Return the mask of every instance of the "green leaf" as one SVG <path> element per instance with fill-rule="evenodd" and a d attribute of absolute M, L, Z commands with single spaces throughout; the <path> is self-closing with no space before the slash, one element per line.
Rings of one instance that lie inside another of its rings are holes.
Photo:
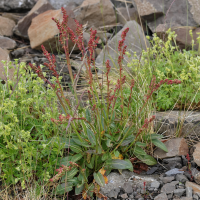
<path fill-rule="evenodd" d="M 67 157 L 63 157 L 61 160 L 61 164 L 60 162 L 61 165 L 69 166 L 69 161 L 71 161 L 71 156 L 65 156 Z"/>
<path fill-rule="evenodd" d="M 157 164 L 157 162 L 152 156 L 145 154 L 147 155 L 139 155 L 135 154 L 136 157 L 144 163 L 148 165 L 153 165 Z"/>
<path fill-rule="evenodd" d="M 95 168 L 94 167 L 94 163 L 95 157 L 94 154 L 91 158 L 90 163 L 87 163 L 86 161 L 86 166 L 91 169 Z"/>
<path fill-rule="evenodd" d="M 121 144 L 121 146 L 126 146 L 131 143 L 135 140 L 135 136 L 131 135 L 129 136 L 125 139 L 123 141 Z"/>
<path fill-rule="evenodd" d="M 166 152 L 168 152 L 168 150 L 164 143 L 157 139 L 153 139 L 151 140 L 153 144 L 161 149 Z"/>
<path fill-rule="evenodd" d="M 108 159 L 112 159 L 112 157 L 108 151 L 107 153 L 103 154 L 102 159 L 101 157 L 102 161 L 104 161 Z"/>
<path fill-rule="evenodd" d="M 65 148 L 69 148 L 73 151 L 77 153 L 83 152 L 82 151 L 81 147 L 76 144 L 73 140 L 74 139 L 68 139 L 65 144 Z"/>
<path fill-rule="evenodd" d="M 59 185 L 56 187 L 56 194 L 61 194 L 61 195 L 66 193 L 67 192 L 71 191 L 73 188 L 73 184 L 71 183 L 65 183 L 67 184 L 63 183 Z"/>
<path fill-rule="evenodd" d="M 109 139 L 107 139 L 106 142 L 107 147 L 112 147 L 113 145 L 114 144 L 110 142 L 113 142 Z"/>
<path fill-rule="evenodd" d="M 70 148 L 73 152 L 78 153 L 82 152 L 82 148 L 80 146 L 76 145 L 70 145 Z"/>
<path fill-rule="evenodd" d="M 136 145 L 135 144 L 134 150 L 134 154 L 141 155 L 146 155 L 146 152 L 140 147 Z"/>
<path fill-rule="evenodd" d="M 140 147 L 146 147 L 146 144 L 141 142 L 137 142 L 134 144 Z"/>
<path fill-rule="evenodd" d="M 91 144 L 96 145 L 96 139 L 94 134 L 91 130 L 87 128 L 87 132 L 88 140 L 89 140 Z"/>
<path fill-rule="evenodd" d="M 115 158 L 116 156 L 118 158 L 120 154 L 120 152 L 118 151 L 114 151 Z"/>
<path fill-rule="evenodd" d="M 76 185 L 75 190 L 75 194 L 77 195 L 81 193 L 84 188 L 84 183 L 80 184 L 82 185 Z"/>
<path fill-rule="evenodd" d="M 67 174 L 63 176 L 61 180 L 62 183 L 65 182 L 66 177 L 68 182 L 68 180 L 72 180 L 79 170 L 76 168 L 74 168 L 69 171 L 65 173 Z"/>
<path fill-rule="evenodd" d="M 82 141 L 80 141 L 78 137 L 73 137 L 73 141 L 77 144 L 81 146 L 88 147 L 92 147 L 92 145 L 91 145 L 82 138 Z"/>
<path fill-rule="evenodd" d="M 76 162 L 80 160 L 83 156 L 80 152 L 79 154 L 75 154 L 75 155 L 71 157 L 71 161 L 74 162 Z"/>
<path fill-rule="evenodd" d="M 130 160 L 129 159 L 125 159 L 126 163 L 127 161 L 131 167 L 132 168 L 130 168 L 127 170 L 133 171 L 133 166 Z"/>
<path fill-rule="evenodd" d="M 100 172 L 96 173 L 94 171 L 93 175 L 96 182 L 102 187 L 105 185 L 105 181 L 103 176 Z"/>
<path fill-rule="evenodd" d="M 132 166 L 131 162 L 128 162 L 124 160 L 116 159 L 111 159 L 113 160 L 108 160 L 106 163 L 107 166 L 113 169 L 128 169 L 132 168 Z"/>
<path fill-rule="evenodd" d="M 162 139 L 164 137 L 162 135 L 158 134 L 151 134 L 149 135 L 151 139 Z"/>
<path fill-rule="evenodd" d="M 89 109 L 86 109 L 86 120 L 89 122 L 91 122 L 91 115 Z"/>

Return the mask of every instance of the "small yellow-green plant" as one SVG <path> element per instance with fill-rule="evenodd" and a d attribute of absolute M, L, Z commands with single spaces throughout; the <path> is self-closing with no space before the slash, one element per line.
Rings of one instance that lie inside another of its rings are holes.
<path fill-rule="evenodd" d="M 154 74 L 158 82 L 165 79 L 177 79 L 181 80 L 181 84 L 177 85 L 163 85 L 154 93 L 153 97 L 156 104 L 158 110 L 162 110 L 173 109 L 175 104 L 180 107 L 182 105 L 190 105 L 191 103 L 196 104 L 200 101 L 200 93 L 198 92 L 200 85 L 200 57 L 194 50 L 186 51 L 187 50 L 180 51 L 176 44 L 176 34 L 169 29 L 166 34 L 168 35 L 166 42 L 162 41 L 155 33 L 151 41 L 152 45 L 148 50 L 143 52 L 141 59 L 134 58 L 128 65 L 135 73 L 136 76 L 138 73 L 138 82 L 145 80 L 146 84 L 150 83 Z M 148 35 L 146 39 L 150 39 Z"/>
<path fill-rule="evenodd" d="M 51 121 L 51 117 L 57 117 L 59 112 L 56 95 L 52 89 L 47 89 L 44 85 L 44 81 L 31 71 L 22 61 L 19 65 L 17 59 L 14 63 L 10 62 L 8 63 L 4 62 L 5 70 L 5 74 L 7 74 L 7 68 L 15 68 L 14 79 L 12 80 L 7 80 L 4 85 L 2 81 L 0 84 L 0 157 L 1 179 L 4 183 L 13 184 L 20 182 L 22 187 L 25 188 L 30 181 L 36 180 L 40 183 L 47 182 L 50 177 L 54 174 L 54 170 L 57 162 L 57 155 L 61 155 L 64 144 L 62 145 L 59 139 L 60 136 L 58 127 L 53 123 Z"/>

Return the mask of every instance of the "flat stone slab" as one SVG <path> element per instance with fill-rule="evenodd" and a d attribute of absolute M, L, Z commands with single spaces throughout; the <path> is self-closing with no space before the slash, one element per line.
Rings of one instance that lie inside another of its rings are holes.
<path fill-rule="evenodd" d="M 158 112 L 154 113 L 156 116 L 154 127 L 156 132 L 160 134 L 162 134 L 166 136 L 175 135 L 179 137 L 197 137 L 197 139 L 200 135 L 200 112 L 196 111 L 168 111 L 164 112 Z"/>

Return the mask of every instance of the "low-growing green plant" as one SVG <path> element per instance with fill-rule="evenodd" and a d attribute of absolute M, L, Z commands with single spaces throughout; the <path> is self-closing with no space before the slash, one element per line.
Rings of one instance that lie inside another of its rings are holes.
<path fill-rule="evenodd" d="M 30 64 L 31 68 L 35 70 L 39 77 L 49 84 L 55 92 L 62 106 L 64 113 L 60 115 L 58 119 L 54 118 L 50 119 L 57 125 L 65 125 L 67 129 L 65 133 L 67 137 L 62 139 L 68 151 L 68 155 L 62 158 L 60 163 L 61 167 L 57 169 L 58 173 L 50 180 L 57 194 L 62 194 L 71 191 L 75 186 L 75 194 L 82 194 L 84 199 L 92 197 L 93 193 L 100 197 L 105 197 L 99 193 L 100 187 L 107 183 L 107 179 L 106 175 L 113 169 L 128 169 L 132 171 L 133 166 L 129 158 L 136 157 L 143 162 L 149 165 L 156 165 L 156 160 L 145 152 L 145 150 L 151 150 L 151 142 L 167 152 L 166 146 L 160 140 L 161 136 L 153 133 L 152 130 L 154 116 L 149 117 L 149 112 L 144 115 L 141 114 L 146 112 L 145 108 L 153 93 L 163 84 L 180 84 L 179 80 L 162 80 L 157 83 L 154 76 L 145 97 L 141 98 L 142 104 L 138 104 L 137 112 L 135 112 L 135 108 L 132 104 L 132 94 L 135 83 L 133 78 L 130 83 L 130 93 L 127 101 L 124 97 L 124 89 L 127 78 L 124 74 L 122 63 L 126 49 L 124 42 L 129 29 L 125 29 L 121 35 L 122 39 L 119 41 L 118 50 L 120 54 L 118 58 L 119 70 L 118 72 L 119 76 L 113 90 L 111 90 L 111 84 L 109 75 L 111 69 L 109 61 L 106 61 L 105 84 L 98 79 L 97 74 L 93 75 L 91 71 L 92 66 L 95 65 L 94 51 L 98 42 L 98 38 L 96 38 L 96 30 L 91 30 L 90 39 L 88 43 L 87 53 L 83 43 L 83 31 L 82 26 L 75 20 L 77 28 L 75 34 L 67 25 L 68 17 L 65 10 L 62 7 L 63 16 L 63 20 L 61 24 L 57 19 L 53 19 L 56 23 L 60 32 L 60 41 L 65 51 L 67 66 L 69 71 L 73 86 L 72 86 L 78 105 L 73 107 L 63 93 L 58 74 L 56 71 L 55 56 L 50 54 L 46 51 L 44 46 L 42 46 L 43 51 L 49 62 L 44 64 L 53 72 L 56 80 L 54 85 L 48 81 L 43 74 L 41 68 Z M 82 59 L 87 71 L 89 81 L 88 82 L 89 89 L 87 91 L 89 100 L 89 104 L 87 108 L 82 108 L 76 94 L 76 85 L 77 79 L 74 80 L 71 68 L 69 55 L 68 44 L 70 38 L 79 48 L 82 53 Z M 141 116 L 148 116 L 145 120 Z M 120 103 L 119 109 L 115 106 Z M 141 126 L 136 123 L 140 121 Z M 93 181 L 89 181 L 91 176 Z"/>
<path fill-rule="evenodd" d="M 29 182 L 36 180 L 40 183 L 47 182 L 48 180 L 54 173 L 55 168 L 58 161 L 57 157 L 62 155 L 62 150 L 64 146 L 59 139 L 62 135 L 59 133 L 63 131 L 63 127 L 58 127 L 51 121 L 51 117 L 57 117 L 60 112 L 58 108 L 57 97 L 52 89 L 46 89 L 43 80 L 27 68 L 25 63 L 18 64 L 18 60 L 15 60 L 15 64 L 11 62 L 7 63 L 4 60 L 5 74 L 7 74 L 7 68 L 14 68 L 15 71 L 13 80 L 7 80 L 4 85 L 2 80 L 0 84 L 0 148 L 0 157 L 1 179 L 8 184 L 15 184 L 19 182 L 21 183 L 22 188 L 25 188 Z"/>
<path fill-rule="evenodd" d="M 155 92 L 153 96 L 158 110 L 164 110 L 173 109 L 174 105 L 178 108 L 182 108 L 187 107 L 194 108 L 196 104 L 200 102 L 200 93 L 198 92 L 200 84 L 200 75 L 199 71 L 200 65 L 200 56 L 193 50 L 189 51 L 183 50 L 181 52 L 176 44 L 176 34 L 169 29 L 166 34 L 168 35 L 166 41 L 161 40 L 155 33 L 152 41 L 151 39 L 152 47 L 148 48 L 148 50 L 143 52 L 140 60 L 136 57 L 132 59 L 133 60 L 127 64 L 133 70 L 135 74 L 139 74 L 139 82 L 144 78 L 149 85 L 154 74 L 158 82 L 165 79 L 177 79 L 181 80 L 181 84 L 177 85 L 170 85 L 164 84 Z M 130 92 L 130 89 L 127 89 L 127 92 Z M 193 102 L 194 106 L 190 107 Z M 199 42 L 200 37 L 199 36 L 198 41 Z M 128 52 L 127 55 L 131 55 Z M 150 38 L 147 36 L 148 40 Z"/>

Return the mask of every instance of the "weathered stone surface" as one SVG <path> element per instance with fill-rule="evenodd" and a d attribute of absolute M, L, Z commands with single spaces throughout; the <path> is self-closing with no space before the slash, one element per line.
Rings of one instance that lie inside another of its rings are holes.
<path fill-rule="evenodd" d="M 194 177 L 195 182 L 200 185 L 200 172 L 199 172 L 195 174 Z"/>
<path fill-rule="evenodd" d="M 46 50 L 51 51 L 51 50 L 56 51 L 59 47 L 59 38 L 54 36 L 58 35 L 59 31 L 56 24 L 52 19 L 52 17 L 59 20 L 61 23 L 63 19 L 61 10 L 49 10 L 35 17 L 32 21 L 31 25 L 28 30 L 28 35 L 30 40 L 31 48 L 39 50 L 41 50 L 41 46 L 42 44 L 45 46 Z M 74 21 L 70 16 L 72 15 L 72 11 L 71 14 L 69 12 L 68 25 L 71 29 L 75 31 L 75 25 Z M 70 39 L 69 42 L 69 50 L 71 50 L 73 46 L 73 44 Z"/>
<path fill-rule="evenodd" d="M 61 9 L 61 7 L 67 8 L 69 6 L 73 4 L 75 4 L 75 6 L 79 6 L 84 0 L 58 0 L 60 1 L 56 0 L 49 0 L 49 1 L 54 8 L 58 10 L 59 9 Z"/>
<path fill-rule="evenodd" d="M 7 18 L 3 17 L 0 16 L 0 35 L 3 36 L 12 36 L 13 34 L 13 29 L 15 25 L 15 22 L 14 21 Z"/>
<path fill-rule="evenodd" d="M 200 192 L 200 185 L 198 185 L 195 183 L 187 181 L 185 185 L 187 187 L 192 187 L 193 191 L 193 193 L 197 193 Z"/>
<path fill-rule="evenodd" d="M 6 12 L 2 14 L 2 17 L 4 17 L 12 20 L 17 24 L 19 20 L 23 18 L 26 14 L 24 13 L 8 13 Z"/>
<path fill-rule="evenodd" d="M 200 112 L 188 111 L 187 112 L 181 111 L 168 111 L 164 112 L 156 112 L 155 115 L 156 115 L 155 126 L 154 125 L 155 131 L 156 131 L 165 135 L 175 135 L 175 133 L 181 136 L 185 136 L 189 137 L 189 138 L 200 134 Z M 182 128 L 179 127 L 182 126 Z"/>
<path fill-rule="evenodd" d="M 168 198 L 166 194 L 166 192 L 165 194 L 164 192 L 160 194 L 155 197 L 154 200 L 168 200 Z"/>
<path fill-rule="evenodd" d="M 200 28 L 199 27 L 185 26 L 181 26 L 180 24 L 176 24 L 172 23 L 170 24 L 160 24 L 156 27 L 155 31 L 160 38 L 164 40 L 168 37 L 167 36 L 166 32 L 170 27 L 172 32 L 173 30 L 177 36 L 176 37 L 176 42 L 180 49 L 184 49 L 188 50 L 192 49 L 192 38 L 194 41 L 194 47 L 193 45 L 194 50 L 198 50 L 199 45 L 197 41 L 197 37 L 200 35 L 196 34 L 200 32 Z M 189 33 L 191 29 L 193 35 L 193 39 Z"/>
<path fill-rule="evenodd" d="M 39 0 L 27 15 L 21 19 L 15 27 L 14 32 L 17 35 L 24 38 L 28 38 L 28 28 L 30 27 L 32 19 L 38 15 L 48 10 L 52 10 L 54 9 L 52 5 L 47 1 L 49 0 Z"/>
<path fill-rule="evenodd" d="M 175 186 L 180 182 L 177 181 L 173 181 L 170 183 L 168 183 L 162 186 L 164 187 L 161 188 L 161 192 L 163 192 L 167 194 L 173 193 L 173 191 L 177 188 Z"/>
<path fill-rule="evenodd" d="M 183 138 L 173 138 L 175 139 L 168 140 L 165 144 L 168 150 L 168 152 L 166 152 L 159 148 L 156 149 L 154 153 L 154 157 L 159 158 L 163 158 L 172 157 L 176 156 L 187 155 L 188 151 L 189 151 L 188 146 L 185 139 Z"/>
<path fill-rule="evenodd" d="M 0 3 L 0 11 L 18 10 L 28 10 L 32 8 L 35 4 L 38 1 L 36 0 L 1 0 Z"/>
<path fill-rule="evenodd" d="M 96 61 L 97 67 L 98 65 L 100 69 L 102 67 L 103 61 L 105 61 L 111 57 L 116 66 L 118 66 L 118 57 L 119 55 L 115 52 L 118 52 L 118 43 L 121 39 L 121 35 L 124 30 L 128 27 L 129 27 L 129 31 L 127 34 L 125 41 L 125 45 L 127 45 L 127 51 L 129 51 L 129 52 L 132 56 L 135 51 L 138 56 L 141 54 L 142 50 L 146 50 L 146 44 L 148 48 L 149 46 L 149 42 L 146 40 L 144 35 L 140 26 L 137 22 L 133 21 L 128 21 L 121 31 L 118 32 L 108 43 L 104 48 L 97 58 Z M 114 66 L 112 62 L 110 62 L 111 67 L 113 67 Z M 125 59 L 128 59 L 126 55 L 125 54 Z M 105 54 L 105 58 L 104 56 Z"/>
<path fill-rule="evenodd" d="M 1 48 L 0 49 L 0 61 L 4 60 L 5 61 L 10 61 L 9 54 L 7 51 Z M 1 61 L 0 64 L 0 79 L 5 80 L 6 80 L 5 75 L 4 71 L 5 72 L 3 67 L 4 65 Z M 12 78 L 14 74 L 14 70 L 12 69 L 8 69 L 8 78 L 11 79 L 12 79 Z"/>
<path fill-rule="evenodd" d="M 3 50 L 4 49 L 10 50 L 16 48 L 17 45 L 15 41 L 7 37 L 0 36 L 0 46 Z"/>
<path fill-rule="evenodd" d="M 177 36 L 176 39 L 177 44 L 180 48 L 181 49 L 191 49 L 192 45 L 192 38 L 189 33 L 190 30 L 192 30 L 193 37 L 194 43 L 194 50 L 198 50 L 199 44 L 197 42 L 197 37 L 200 35 L 196 34 L 200 32 L 200 28 L 188 27 L 182 27 L 178 26 L 180 27 L 173 27 L 172 30 L 173 32 L 174 30 Z"/>
<path fill-rule="evenodd" d="M 97 28 L 99 28 L 105 26 L 112 25 L 116 23 L 116 17 L 113 5 L 110 0 L 85 0 L 80 6 L 80 8 L 75 12 L 76 18 L 81 24 L 86 24 L 87 22 L 87 28 L 94 26 Z"/>
<path fill-rule="evenodd" d="M 194 162 L 199 166 L 200 166 L 200 142 L 198 143 L 194 146 L 195 149 L 193 153 Z"/>
<path fill-rule="evenodd" d="M 182 26 L 198 26 L 200 23 L 200 5 L 199 0 L 186 0 L 188 1 L 176 0 L 177 1 L 170 0 L 159 2 L 159 4 L 157 0 L 142 0 L 144 1 L 137 0 L 133 0 L 135 5 L 137 6 L 139 14 L 148 22 L 148 25 L 153 32 L 155 32 L 155 28 L 160 24 L 171 23 L 171 22 L 179 24 Z M 163 13 L 167 14 L 164 17 Z"/>
<path fill-rule="evenodd" d="M 180 197 L 185 193 L 185 189 L 175 189 L 174 191 L 174 195 L 178 197 Z"/>
<path fill-rule="evenodd" d="M 133 0 L 134 6 L 135 7 L 136 7 L 141 17 L 146 18 L 144 19 L 148 19 L 148 21 L 152 21 L 163 15 L 164 8 L 163 1 L 161 4 L 161 2 L 159 3 L 153 0 L 154 1 L 150 0 L 142 0 L 144 1 L 138 0 Z"/>
<path fill-rule="evenodd" d="M 158 175 L 150 176 L 152 175 L 147 176 L 143 175 L 139 175 L 133 172 L 131 172 L 127 170 L 123 170 L 121 176 L 120 174 L 115 172 L 111 172 L 107 177 L 108 177 L 108 184 L 107 184 L 103 187 L 101 187 L 101 193 L 105 195 L 109 194 L 111 192 L 112 195 L 116 194 L 116 192 L 115 190 L 120 187 L 128 191 L 126 192 L 130 192 L 132 191 L 131 188 L 125 188 L 123 187 L 127 185 L 125 183 L 131 184 L 133 186 L 131 187 L 136 187 L 136 184 L 138 188 L 143 188 L 144 186 L 144 182 L 146 182 L 146 184 L 150 184 L 152 182 L 157 180 L 158 179 Z"/>

